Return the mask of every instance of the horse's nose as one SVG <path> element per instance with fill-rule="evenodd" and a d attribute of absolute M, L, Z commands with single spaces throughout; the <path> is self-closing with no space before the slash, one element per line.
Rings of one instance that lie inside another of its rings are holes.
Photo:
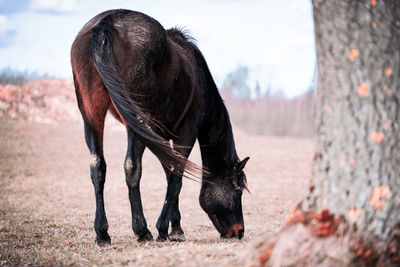
<path fill-rule="evenodd" d="M 242 224 L 234 224 L 233 229 L 233 231 L 235 235 L 236 238 L 237 236 L 240 240 L 243 236 L 244 234 L 244 228 Z"/>

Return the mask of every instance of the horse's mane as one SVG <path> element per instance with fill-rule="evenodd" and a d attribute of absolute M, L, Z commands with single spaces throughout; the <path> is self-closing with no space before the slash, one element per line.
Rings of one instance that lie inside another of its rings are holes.
<path fill-rule="evenodd" d="M 197 55 L 196 56 L 197 60 L 199 61 L 206 73 L 207 79 L 209 84 L 208 88 L 212 90 L 211 105 L 207 111 L 206 118 L 211 109 L 216 109 L 219 111 L 216 113 L 222 113 L 226 114 L 225 118 L 227 121 L 225 126 L 223 129 L 223 134 L 220 139 L 225 139 L 227 136 L 227 132 L 231 131 L 231 127 L 230 122 L 229 115 L 222 99 L 220 95 L 213 79 L 212 80 L 212 75 L 209 69 L 204 57 L 197 45 L 197 41 L 194 37 L 190 35 L 190 31 L 184 27 L 176 26 L 166 31 L 168 37 L 172 39 L 179 44 L 184 47 L 188 48 L 192 48 Z"/>
<path fill-rule="evenodd" d="M 198 49 L 196 44 L 197 42 L 197 41 L 194 37 L 190 35 L 190 31 L 187 28 L 183 27 L 176 26 L 172 28 L 167 30 L 166 29 L 167 36 L 174 39 L 174 40 L 179 42 L 179 39 L 182 39 L 188 42 L 192 45 Z"/>
<path fill-rule="evenodd" d="M 173 41 L 186 48 L 191 48 L 195 55 L 198 62 L 202 67 L 205 72 L 206 77 L 208 85 L 207 87 L 211 90 L 210 93 L 210 107 L 208 108 L 204 117 L 209 123 L 214 125 L 218 124 L 220 119 L 223 118 L 224 120 L 221 126 L 220 131 L 220 135 L 215 142 L 208 144 L 203 144 L 200 146 L 213 146 L 220 142 L 226 142 L 226 145 L 229 146 L 234 147 L 234 142 L 231 123 L 227 109 L 219 93 L 205 59 L 202 53 L 199 49 L 197 45 L 197 40 L 193 37 L 192 37 L 187 29 L 182 27 L 175 27 L 166 31 L 169 39 L 170 37 Z M 218 116 L 211 116 L 212 113 L 220 115 Z M 207 180 L 207 174 L 204 178 Z M 232 157 L 237 157 L 236 153 L 234 156 Z M 247 181 L 244 181 L 245 186 Z"/>
<path fill-rule="evenodd" d="M 173 28 L 166 30 L 167 37 L 170 38 L 179 44 L 183 47 L 188 48 L 192 48 L 197 54 L 204 62 L 204 66 L 211 77 L 211 73 L 210 73 L 207 65 L 203 55 L 197 45 L 197 40 L 192 36 L 191 36 L 190 32 L 187 28 L 175 26 Z"/>

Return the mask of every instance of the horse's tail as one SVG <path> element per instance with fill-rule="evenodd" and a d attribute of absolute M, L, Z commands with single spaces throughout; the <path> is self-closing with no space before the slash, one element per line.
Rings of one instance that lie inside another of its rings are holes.
<path fill-rule="evenodd" d="M 114 104 L 125 121 L 128 125 L 148 148 L 158 157 L 162 164 L 168 168 L 174 173 L 179 175 L 183 175 L 186 168 L 185 176 L 192 179 L 198 177 L 198 173 L 202 169 L 193 163 L 176 150 L 171 147 L 169 142 L 151 129 L 150 125 L 155 126 L 159 124 L 141 109 L 139 104 L 132 97 L 122 75 L 119 71 L 114 58 L 112 46 L 113 40 L 112 25 L 103 19 L 93 30 L 93 34 L 91 42 L 91 52 L 94 64 L 111 97 Z"/>

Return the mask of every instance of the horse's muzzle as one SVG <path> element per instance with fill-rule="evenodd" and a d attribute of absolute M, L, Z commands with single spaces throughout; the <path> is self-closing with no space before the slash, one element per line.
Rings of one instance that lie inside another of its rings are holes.
<path fill-rule="evenodd" d="M 221 238 L 235 238 L 242 239 L 244 235 L 244 228 L 242 224 L 234 224 L 232 228 L 227 233 L 223 234 L 221 234 Z"/>

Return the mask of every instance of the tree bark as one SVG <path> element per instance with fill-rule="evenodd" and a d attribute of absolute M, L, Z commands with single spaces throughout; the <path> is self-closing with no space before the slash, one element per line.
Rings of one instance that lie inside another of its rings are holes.
<path fill-rule="evenodd" d="M 399 121 L 400 109 L 400 0 L 313 0 L 313 4 L 318 71 L 317 129 L 318 135 L 311 183 L 309 193 L 293 212 L 292 216 L 280 232 L 268 240 L 257 244 L 259 253 L 252 258 L 251 265 L 286 266 L 400 266 L 400 125 Z"/>

